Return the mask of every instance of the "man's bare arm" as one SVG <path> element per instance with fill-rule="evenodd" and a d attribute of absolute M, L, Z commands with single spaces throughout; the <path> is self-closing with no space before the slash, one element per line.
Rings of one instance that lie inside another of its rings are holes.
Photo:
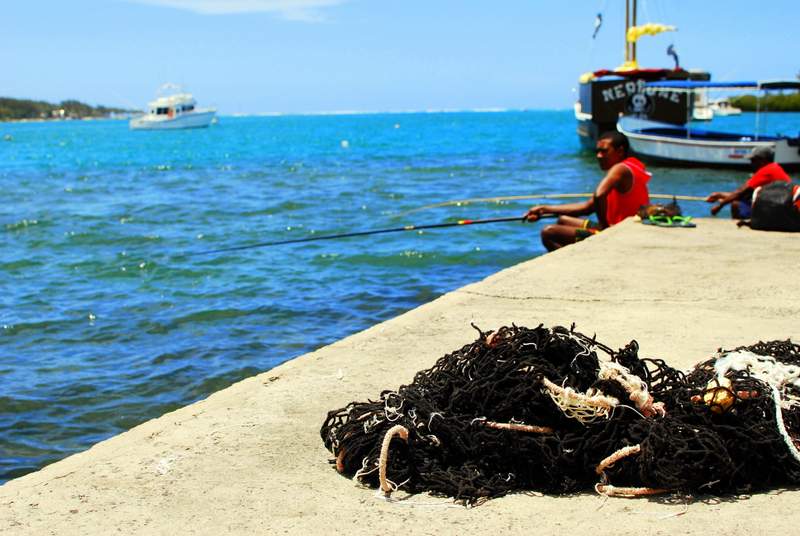
<path fill-rule="evenodd" d="M 728 193 L 724 196 L 718 199 L 718 203 L 711 208 L 712 215 L 716 215 L 724 206 L 738 199 L 742 199 L 745 195 L 750 189 L 745 182 L 738 188 L 735 191 Z"/>
<path fill-rule="evenodd" d="M 614 189 L 623 194 L 630 190 L 633 184 L 633 174 L 627 166 L 621 163 L 618 163 L 611 167 L 605 177 L 599 183 L 595 191 L 595 196 L 598 198 L 605 197 Z"/>
<path fill-rule="evenodd" d="M 616 190 L 620 193 L 624 194 L 630 190 L 633 184 L 633 175 L 630 169 L 622 163 L 618 163 L 612 167 L 598 185 L 595 191 L 595 207 L 600 225 L 604 228 L 608 226 L 606 215 L 606 199 L 608 195 L 612 190 Z"/>
<path fill-rule="evenodd" d="M 559 205 L 538 205 L 533 207 L 526 213 L 525 218 L 532 222 L 537 220 L 544 216 L 551 215 L 582 216 L 590 214 L 595 211 L 595 207 L 594 198 L 591 198 L 586 201 Z"/>

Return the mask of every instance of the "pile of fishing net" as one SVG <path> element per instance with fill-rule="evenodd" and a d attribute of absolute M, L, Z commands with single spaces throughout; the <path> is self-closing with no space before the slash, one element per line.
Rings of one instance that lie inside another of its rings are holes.
<path fill-rule="evenodd" d="M 776 341 L 720 352 L 686 374 L 669 366 L 663 360 L 640 358 L 636 341 L 616 351 L 572 329 L 512 326 L 481 333 L 476 341 L 440 358 L 432 368 L 418 372 L 412 383 L 393 391 L 383 391 L 375 401 L 355 402 L 329 413 L 320 433 L 325 445 L 332 453 L 337 471 L 367 486 L 380 488 L 388 495 L 397 488 L 413 494 L 424 491 L 472 504 L 515 491 L 535 491 L 560 494 L 593 489 L 606 495 L 633 496 L 665 492 L 700 494 L 740 493 L 800 483 L 800 457 L 794 439 L 800 437 L 800 346 L 789 341 Z"/>

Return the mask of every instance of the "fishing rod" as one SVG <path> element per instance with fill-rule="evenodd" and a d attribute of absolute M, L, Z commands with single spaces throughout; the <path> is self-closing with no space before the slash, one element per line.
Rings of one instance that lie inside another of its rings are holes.
<path fill-rule="evenodd" d="M 562 194 L 517 195 L 515 196 L 502 196 L 482 198 L 475 198 L 446 201 L 427 205 L 415 208 L 394 214 L 392 217 L 399 217 L 425 210 L 442 207 L 457 205 L 466 205 L 472 203 L 487 203 L 492 202 L 496 203 L 504 201 L 534 200 L 545 199 L 560 199 L 587 198 L 592 196 L 592 193 L 564 193 Z M 650 199 L 665 199 L 685 201 L 706 201 L 705 197 L 683 195 L 661 194 L 649 194 Z"/>
<path fill-rule="evenodd" d="M 275 246 L 289 244 L 363 236 L 399 232 L 452 227 L 517 221 L 522 222 L 526 220 L 526 217 L 515 216 L 513 217 L 506 217 L 486 219 L 478 219 L 474 220 L 468 219 L 459 220 L 455 222 L 421 225 L 408 225 L 400 227 L 371 230 L 353 232 L 347 233 L 326 235 L 266 242 L 229 247 L 192 253 L 186 253 L 182 256 L 193 256 L 206 255 L 257 248 Z"/>

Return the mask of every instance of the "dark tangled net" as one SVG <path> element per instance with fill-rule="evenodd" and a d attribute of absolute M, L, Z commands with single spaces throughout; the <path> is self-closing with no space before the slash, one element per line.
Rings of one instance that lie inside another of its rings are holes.
<path fill-rule="evenodd" d="M 517 491 L 529 490 L 560 494 L 590 489 L 601 480 L 617 486 L 649 487 L 689 493 L 727 494 L 800 483 L 800 462 L 782 434 L 778 414 L 791 438 L 800 430 L 799 391 L 790 381 L 781 387 L 782 411 L 776 412 L 775 389 L 747 369 L 727 371 L 721 384 L 712 358 L 685 375 L 660 360 L 639 358 L 636 341 L 617 351 L 571 329 L 557 327 L 550 329 L 540 326 L 534 329 L 514 326 L 501 328 L 496 332 L 482 332 L 476 341 L 440 358 L 432 368 L 418 372 L 412 383 L 393 391 L 383 391 L 376 401 L 353 402 L 329 413 L 320 431 L 325 445 L 334 455 L 337 471 L 375 488 L 379 485 L 378 463 L 382 441 L 391 427 L 400 424 L 408 430 L 408 440 L 392 439 L 387 467 L 388 479 L 401 489 L 413 493 L 425 491 L 471 503 Z M 615 398 L 620 402 L 607 414 L 583 422 L 567 415 L 552 397 L 546 381 L 556 385 Z M 600 379 L 601 362 L 618 364 L 628 370 L 664 408 L 664 414 L 634 403 L 624 384 L 614 379 Z M 800 376 L 800 345 L 777 341 L 735 349 L 773 358 L 773 362 Z M 639 445 L 639 453 L 621 459 L 598 476 L 596 469 L 600 461 L 623 447 Z M 492 428 L 488 422 L 530 424 L 551 429 L 542 433 Z"/>

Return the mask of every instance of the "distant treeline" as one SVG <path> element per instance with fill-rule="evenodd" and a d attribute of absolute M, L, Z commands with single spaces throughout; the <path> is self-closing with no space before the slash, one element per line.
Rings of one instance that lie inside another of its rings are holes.
<path fill-rule="evenodd" d="M 730 100 L 733 105 L 745 111 L 752 111 L 761 110 L 789 112 L 800 112 L 800 92 L 788 94 L 769 94 L 759 97 L 752 95 L 745 95 L 731 98 Z"/>
<path fill-rule="evenodd" d="M 123 114 L 133 112 L 130 110 L 100 106 L 94 107 L 76 100 L 67 100 L 54 104 L 43 101 L 38 101 L 0 97 L 0 121 L 31 119 L 61 119 L 104 118 L 116 113 Z"/>

